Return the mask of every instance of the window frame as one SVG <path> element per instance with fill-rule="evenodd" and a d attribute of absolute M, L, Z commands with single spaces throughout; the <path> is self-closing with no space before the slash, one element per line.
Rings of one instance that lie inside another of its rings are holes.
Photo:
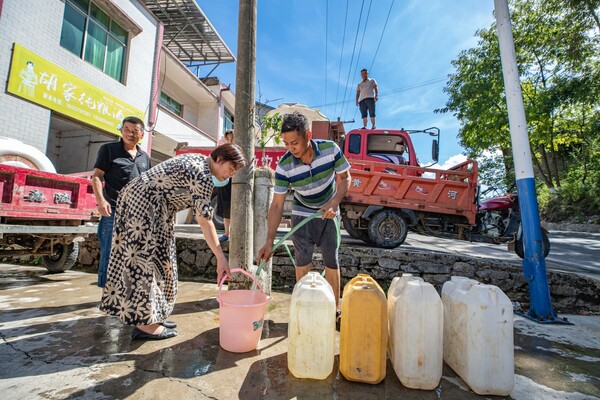
<path fill-rule="evenodd" d="M 230 129 L 234 129 L 234 117 L 235 117 L 234 113 L 230 112 L 225 106 L 223 109 L 223 132 L 225 132 Z M 229 122 L 231 126 L 228 126 L 228 122 Z"/>
<path fill-rule="evenodd" d="M 161 91 L 159 97 L 159 103 L 162 107 L 175 115 L 179 116 L 179 117 L 183 118 L 184 109 L 184 105 L 176 100 L 165 92 Z M 180 107 L 179 108 L 179 113 L 173 110 L 173 103 Z M 163 103 L 163 95 L 166 99 L 167 103 Z"/>
<path fill-rule="evenodd" d="M 65 6 L 63 17 L 60 40 L 59 42 L 60 46 L 84 61 L 100 70 L 105 74 L 121 83 L 125 83 L 125 79 L 129 52 L 129 44 L 132 34 L 129 30 L 125 28 L 96 2 L 92 0 L 88 0 L 87 9 L 84 11 L 80 3 L 75 0 L 64 0 Z M 85 19 L 82 33 L 81 46 L 77 46 L 79 49 L 78 54 L 72 49 L 63 44 L 63 32 L 65 28 L 67 9 L 69 9 Z M 98 29 L 105 34 L 103 46 L 102 68 L 92 62 L 95 56 L 88 54 L 87 46 L 90 35 L 90 23 L 94 24 L 95 29 Z M 111 63 L 111 52 L 109 51 L 113 43 L 116 43 L 115 49 L 123 49 L 120 59 L 119 77 L 116 77 L 109 73 L 109 67 Z M 105 14 L 108 19 L 108 28 L 99 20 L 92 15 L 92 7 Z M 119 34 L 119 31 L 125 33 L 124 42 Z"/>

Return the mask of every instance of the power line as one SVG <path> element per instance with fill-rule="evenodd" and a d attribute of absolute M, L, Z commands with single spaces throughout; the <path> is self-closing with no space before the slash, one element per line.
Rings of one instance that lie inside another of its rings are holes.
<path fill-rule="evenodd" d="M 354 42 L 350 65 L 348 71 L 347 79 L 345 87 L 343 99 L 345 99 L 349 83 L 349 80 L 355 53 L 358 36 L 362 19 L 363 12 L 364 6 L 364 0 L 362 0 L 360 12 L 359 19 L 357 26 Z M 340 116 L 342 115 L 345 102 L 343 102 L 342 107 L 340 112 Z"/>
<path fill-rule="evenodd" d="M 395 0 L 392 0 L 382 31 L 372 62 L 368 70 L 370 72 L 372 72 L 372 69 L 382 42 L 389 19 L 394 3 Z M 354 119 L 358 110 L 356 107 L 352 118 L 353 119 Z M 381 97 L 381 92 L 379 92 L 379 96 L 377 97 Z"/>
<path fill-rule="evenodd" d="M 379 97 L 383 97 L 394 94 L 414 89 L 431 85 L 444 81 L 448 78 L 444 77 L 439 77 L 409 85 L 393 89 L 386 91 L 379 91 Z M 352 100 L 344 100 L 337 102 L 326 104 L 317 105 L 309 106 L 312 108 L 316 108 L 321 109 L 321 108 L 340 104 L 344 104 Z"/>
<path fill-rule="evenodd" d="M 366 35 L 366 31 L 368 24 L 371 9 L 372 5 L 372 0 L 370 0 L 366 18 L 363 30 L 361 41 L 354 71 L 354 74 L 351 76 L 356 76 L 358 71 L 359 64 L 359 60 L 362 53 L 362 49 L 364 41 Z M 352 92 L 351 90 L 350 97 L 350 101 L 352 98 Z M 340 113 L 344 115 L 344 112 Z M 350 104 L 350 102 L 347 103 Z M 347 113 L 347 108 L 346 111 Z"/>
<path fill-rule="evenodd" d="M 326 8 L 325 29 L 325 72 L 324 76 L 325 80 L 325 105 L 327 102 L 327 92 L 328 70 L 328 6 L 329 0 L 326 0 Z"/>
<path fill-rule="evenodd" d="M 349 0 L 347 0 L 345 16 L 344 27 L 343 35 L 341 52 L 340 57 L 337 86 L 336 93 L 336 100 L 334 104 L 338 104 L 339 85 L 340 81 L 342 65 L 343 49 L 344 51 L 345 42 L 345 38 L 346 30 L 348 15 Z M 335 112 L 337 115 L 337 108 L 336 106 Z"/>
<path fill-rule="evenodd" d="M 386 28 L 395 0 L 392 0 L 383 28 L 377 48 L 373 58 L 373 60 L 370 67 L 369 66 L 369 71 L 371 71 L 373 67 L 376 58 L 385 32 Z"/>

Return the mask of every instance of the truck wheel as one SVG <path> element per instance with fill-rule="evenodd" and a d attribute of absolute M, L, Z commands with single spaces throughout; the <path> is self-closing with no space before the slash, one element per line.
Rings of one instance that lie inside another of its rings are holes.
<path fill-rule="evenodd" d="M 550 243 L 549 238 L 546 232 L 542 231 L 542 244 L 544 257 L 547 257 L 550 251 Z M 515 246 L 514 250 L 517 255 L 522 259 L 524 258 L 524 249 L 523 238 L 521 237 L 522 238 L 516 240 L 515 242 Z"/>
<path fill-rule="evenodd" d="M 355 239 L 360 239 L 360 237 L 357 229 L 355 229 L 352 220 L 350 220 L 347 216 L 343 215 L 342 218 L 343 227 L 349 235 L 351 237 Z"/>
<path fill-rule="evenodd" d="M 59 243 L 54 245 L 55 254 L 48 256 L 42 256 L 42 263 L 50 273 L 60 273 L 69 270 L 77 261 L 79 250 L 79 242 L 72 242 L 71 244 L 67 245 Z"/>
<path fill-rule="evenodd" d="M 389 249 L 394 248 L 400 245 L 405 241 L 408 231 L 408 226 L 405 219 L 397 212 L 393 210 L 383 210 L 374 215 L 369 221 L 368 230 L 369 236 L 373 244 L 379 247 Z"/>
<path fill-rule="evenodd" d="M 358 229 L 354 227 L 352 220 L 351 220 L 345 216 L 342 216 L 342 221 L 344 229 L 346 230 L 350 237 L 361 240 L 368 244 L 372 244 L 367 230 L 363 229 Z"/>

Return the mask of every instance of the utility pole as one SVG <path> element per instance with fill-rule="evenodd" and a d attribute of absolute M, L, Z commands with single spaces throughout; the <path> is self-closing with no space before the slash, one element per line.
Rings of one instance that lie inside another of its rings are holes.
<path fill-rule="evenodd" d="M 551 322 L 558 323 L 566 321 L 557 319 L 557 315 L 552 307 L 542 247 L 542 236 L 533 170 L 530 152 L 530 147 L 525 113 L 517 63 L 507 0 L 494 0 L 496 18 L 500 51 L 509 118 L 509 122 L 521 219 L 521 226 L 523 238 L 525 256 L 522 263 L 525 278 L 528 283 L 530 296 L 530 310 L 525 316 L 537 322 Z"/>
<path fill-rule="evenodd" d="M 257 0 L 239 0 L 238 27 L 238 39 L 237 50 L 234 143 L 241 147 L 248 162 L 246 167 L 233 177 L 232 186 L 231 222 L 229 252 L 229 263 L 231 267 L 241 268 L 248 270 L 253 262 L 253 214 L 252 210 L 254 185 L 254 159 L 255 155 L 254 128 L 254 108 L 256 64 L 256 35 L 257 13 Z"/>

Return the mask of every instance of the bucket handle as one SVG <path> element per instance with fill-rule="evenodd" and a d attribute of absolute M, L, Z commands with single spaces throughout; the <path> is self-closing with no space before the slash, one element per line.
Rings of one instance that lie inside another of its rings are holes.
<path fill-rule="evenodd" d="M 239 272 L 243 274 L 252 279 L 257 285 L 258 289 L 262 292 L 263 290 L 259 280 L 252 274 L 245 270 L 241 268 L 232 268 L 234 269 L 230 269 L 230 273 Z M 222 278 L 218 285 L 218 291 L 217 300 L 220 305 L 222 305 L 221 296 L 221 292 L 222 286 L 225 281 L 229 276 L 230 275 L 225 274 Z"/>

